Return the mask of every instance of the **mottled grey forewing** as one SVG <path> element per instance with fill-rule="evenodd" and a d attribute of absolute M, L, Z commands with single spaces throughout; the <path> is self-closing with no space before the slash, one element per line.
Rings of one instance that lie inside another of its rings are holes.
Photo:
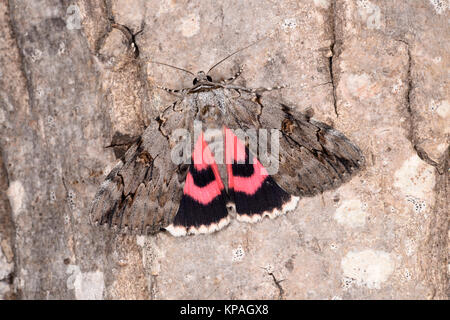
<path fill-rule="evenodd" d="M 154 122 L 147 128 L 137 142 L 133 144 L 102 184 L 94 199 L 90 212 L 91 221 L 95 224 L 104 225 L 126 232 L 141 234 L 155 233 L 170 223 L 176 214 L 182 194 L 184 179 L 184 171 L 180 170 L 181 166 L 174 163 L 171 158 L 171 146 L 174 142 L 170 140 L 170 132 L 183 125 L 193 122 L 190 113 L 176 112 L 170 108 L 164 115 L 164 119 L 160 123 Z"/>
<path fill-rule="evenodd" d="M 364 158 L 361 150 L 341 133 L 328 125 L 310 118 L 305 115 L 269 98 L 257 97 L 248 94 L 244 94 L 235 99 L 229 109 L 230 115 L 227 119 L 226 125 L 233 129 L 238 128 L 244 129 L 253 128 L 278 129 L 280 133 L 279 146 L 279 171 L 272 176 L 282 188 L 293 195 L 302 196 L 312 196 L 322 192 L 339 186 L 350 179 L 350 177 L 364 165 Z M 268 142 L 270 148 L 270 138 Z"/>

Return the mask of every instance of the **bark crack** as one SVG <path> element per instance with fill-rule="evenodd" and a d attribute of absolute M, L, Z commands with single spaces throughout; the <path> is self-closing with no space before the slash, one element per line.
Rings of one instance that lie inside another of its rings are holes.
<path fill-rule="evenodd" d="M 280 284 L 284 279 L 281 280 L 277 280 L 277 279 L 273 273 L 274 272 L 269 272 L 271 273 L 267 273 L 271 276 L 273 281 L 275 285 L 279 291 L 279 293 L 278 300 L 282 300 L 284 299 L 284 295 L 285 293 L 284 289 Z"/>
<path fill-rule="evenodd" d="M 421 260 L 422 272 L 426 281 L 430 287 L 429 299 L 448 299 L 448 285 L 449 275 L 447 271 L 448 259 L 448 244 L 449 240 L 448 233 L 449 228 L 448 209 L 449 170 L 450 148 L 447 149 L 441 160 L 443 173 L 437 176 L 434 190 L 436 193 L 436 199 L 433 208 L 433 213 L 427 228 L 427 239 L 421 250 L 422 254 Z"/>
<path fill-rule="evenodd" d="M 17 285 L 15 280 L 20 276 L 19 264 L 18 247 L 16 235 L 16 222 L 14 218 L 10 201 L 5 192 L 0 193 L 0 199 L 3 203 L 3 212 L 0 212 L 0 232 L 5 242 L 10 248 L 12 255 L 13 270 L 6 278 L 1 280 L 6 282 L 10 287 L 10 292 L 6 294 L 3 298 L 12 300 L 21 299 L 24 295 L 21 288 Z M 34 91 L 30 71 L 27 67 L 27 62 L 20 39 L 20 33 L 17 26 L 17 22 L 15 16 L 15 5 L 12 1 L 8 1 L 6 5 L 6 18 L 9 29 L 10 37 L 15 45 L 17 52 L 18 59 L 17 63 L 28 97 L 25 97 L 28 108 L 27 113 L 33 113 L 29 110 L 34 110 Z M 4 192 L 9 188 L 9 174 L 6 163 L 4 161 L 5 157 L 0 145 L 0 183 Z M 2 248 L 0 244 L 0 250 L 4 250 L 5 243 Z"/>
<path fill-rule="evenodd" d="M 420 145 L 414 129 L 415 122 L 414 113 L 412 106 L 413 93 L 414 85 L 412 73 L 413 61 L 409 42 L 402 39 L 396 40 L 406 45 L 408 59 L 407 64 L 407 87 L 405 95 L 406 105 L 406 110 L 408 114 L 408 121 L 409 127 L 408 138 L 419 158 L 428 164 L 434 166 L 438 174 L 436 183 L 434 189 L 436 193 L 436 199 L 433 208 L 433 212 L 431 220 L 428 226 L 428 238 L 421 251 L 425 252 L 422 262 L 424 266 L 423 271 L 426 280 L 431 287 L 431 293 L 428 298 L 433 299 L 444 299 L 448 298 L 448 275 L 447 270 L 448 258 L 447 254 L 448 242 L 448 202 L 447 198 L 448 188 L 449 160 L 450 148 L 447 149 L 439 161 L 432 160 L 426 152 Z M 430 265 L 435 267 L 429 268 Z"/>
<path fill-rule="evenodd" d="M 134 110 L 139 122 L 140 127 L 145 129 L 150 124 L 143 110 L 144 106 L 148 101 L 146 81 L 143 70 L 143 65 L 139 60 L 140 51 L 137 42 L 136 37 L 144 31 L 145 24 L 144 20 L 141 24 L 141 27 L 139 31 L 133 32 L 131 28 L 125 25 L 116 22 L 115 19 L 110 1 L 104 0 L 103 3 L 105 13 L 104 14 L 109 23 L 107 24 L 106 29 L 95 42 L 95 55 L 101 58 L 100 52 L 104 45 L 106 40 L 113 29 L 120 30 L 126 40 L 127 49 L 127 58 L 122 61 L 118 65 L 120 66 L 115 71 L 119 70 L 130 63 L 134 65 L 136 69 L 133 66 L 129 71 L 130 75 L 137 81 L 141 83 L 140 88 L 144 88 L 139 90 L 137 94 L 141 99 L 142 104 L 139 111 L 138 106 L 134 105 L 135 110 Z"/>
<path fill-rule="evenodd" d="M 13 9 L 15 5 L 9 1 L 8 4 L 9 22 L 11 34 L 12 39 L 15 41 L 19 57 L 20 69 L 22 73 L 23 77 L 25 81 L 25 85 L 27 89 L 28 97 L 28 104 L 29 110 L 34 110 L 34 91 L 30 74 L 26 72 L 25 62 L 26 62 L 24 53 L 21 46 L 19 42 L 19 33 L 13 21 L 14 17 Z"/>
<path fill-rule="evenodd" d="M 102 33 L 95 41 L 94 47 L 95 55 L 99 55 L 99 53 L 105 42 L 107 38 L 107 37 L 111 31 L 111 23 L 108 23 L 106 29 Z M 106 15 L 106 19 L 111 22 L 112 21 L 114 21 L 114 18 L 112 14 L 112 11 L 110 3 L 109 4 L 107 0 L 103 0 L 103 4 Z"/>
<path fill-rule="evenodd" d="M 137 58 L 139 55 L 139 49 L 137 45 L 135 37 L 143 32 L 144 27 L 144 23 L 142 23 L 141 29 L 135 33 L 131 30 L 128 26 L 120 24 L 116 22 L 112 10 L 112 6 L 110 2 L 106 0 L 104 0 L 103 3 L 105 11 L 106 18 L 109 22 L 106 29 L 102 34 L 96 41 L 95 46 L 95 53 L 98 54 L 102 47 L 107 37 L 113 28 L 117 29 L 123 33 L 128 42 L 128 47 L 132 49 L 134 54 L 134 58 Z"/>
<path fill-rule="evenodd" d="M 333 68 L 333 60 L 335 55 L 336 37 L 336 1 L 333 1 L 332 5 L 331 6 L 331 27 L 332 41 L 330 45 L 331 56 L 329 57 L 328 58 L 328 66 L 330 77 L 330 82 L 332 86 L 333 104 L 336 117 L 340 117 L 339 116 L 337 104 L 336 89 L 335 76 Z"/>
<path fill-rule="evenodd" d="M 411 106 L 411 98 L 412 94 L 413 82 L 411 72 L 412 62 L 412 58 L 410 48 L 410 46 L 408 42 L 404 40 L 398 40 L 406 45 L 408 62 L 407 60 L 407 87 L 405 95 L 406 105 L 406 110 L 409 116 L 409 129 L 408 138 L 411 142 L 414 146 L 415 145 L 415 141 L 413 125 L 414 121 L 413 120 L 413 114 Z"/>
<path fill-rule="evenodd" d="M 406 109 L 408 116 L 408 122 L 409 126 L 408 139 L 411 143 L 416 153 L 421 160 L 432 166 L 436 168 L 438 173 L 441 175 L 445 172 L 443 169 L 445 164 L 443 160 L 441 163 L 434 161 L 420 145 L 414 129 L 415 122 L 414 119 L 414 113 L 412 107 L 412 93 L 414 86 L 412 74 L 412 56 L 409 42 L 402 39 L 396 40 L 403 43 L 406 45 L 408 61 L 407 62 L 407 86 L 405 95 L 406 105 Z"/>
<path fill-rule="evenodd" d="M 128 27 L 124 25 L 116 23 L 113 19 L 111 22 L 111 27 L 119 30 L 123 33 L 126 38 L 128 42 L 128 46 L 132 49 L 134 54 L 134 58 L 138 58 L 139 56 L 139 48 L 136 42 L 136 41 L 135 37 L 141 33 L 143 32 L 143 28 L 135 33 L 131 32 L 133 31 Z"/>

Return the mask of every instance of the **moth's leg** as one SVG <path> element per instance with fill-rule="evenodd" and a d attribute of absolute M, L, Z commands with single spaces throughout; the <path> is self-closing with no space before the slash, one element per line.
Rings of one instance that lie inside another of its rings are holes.
<path fill-rule="evenodd" d="M 279 86 L 269 87 L 265 88 L 261 87 L 262 88 L 257 88 L 249 89 L 252 91 L 250 92 L 259 93 L 270 91 L 283 89 L 289 87 L 289 85 L 281 85 Z"/>
<path fill-rule="evenodd" d="M 164 116 L 166 112 L 170 109 L 174 110 L 175 106 L 177 105 L 177 101 L 175 101 L 175 102 L 166 107 L 159 115 L 157 118 L 156 118 L 160 125 L 160 126 L 164 124 L 167 120 L 168 119 Z"/>
<path fill-rule="evenodd" d="M 230 84 L 236 79 L 240 76 L 244 69 L 244 66 L 242 65 L 233 77 L 221 81 L 221 84 Z"/>
<path fill-rule="evenodd" d="M 288 85 L 284 85 L 272 87 L 264 88 L 263 87 L 257 88 L 248 88 L 239 86 L 229 85 L 225 85 L 224 88 L 230 89 L 234 89 L 240 91 L 252 93 L 260 93 L 269 91 L 278 90 L 289 87 Z"/>

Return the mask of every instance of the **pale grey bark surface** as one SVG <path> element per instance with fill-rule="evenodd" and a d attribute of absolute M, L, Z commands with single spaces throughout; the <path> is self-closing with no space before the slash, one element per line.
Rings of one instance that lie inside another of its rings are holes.
<path fill-rule="evenodd" d="M 7 299 L 168 299 L 173 298 L 234 299 L 354 299 L 375 298 L 448 299 L 448 142 L 450 115 L 448 1 L 440 0 L 378 1 L 374 0 L 240 1 L 133 1 L 33 1 L 0 0 L 0 297 Z M 154 59 L 194 71 L 207 69 L 226 55 L 262 37 L 268 38 L 224 63 L 212 73 L 216 77 L 229 77 L 241 63 L 246 65 L 241 82 L 250 87 L 290 84 L 291 88 L 273 94 L 299 110 L 314 109 L 314 117 L 342 131 L 364 151 L 366 168 L 346 185 L 313 198 L 303 198 L 297 210 L 279 218 L 252 225 L 235 222 L 217 234 L 176 239 L 165 233 L 147 237 L 119 235 L 88 225 L 88 207 L 98 187 L 129 143 L 174 99 L 153 85 L 181 88 L 193 80 L 183 73 L 146 62 Z"/>

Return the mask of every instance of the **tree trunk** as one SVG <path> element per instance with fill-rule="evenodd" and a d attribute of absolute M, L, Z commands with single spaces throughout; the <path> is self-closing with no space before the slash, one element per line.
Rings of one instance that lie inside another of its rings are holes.
<path fill-rule="evenodd" d="M 0 297 L 7 299 L 348 299 L 448 299 L 447 253 L 448 245 L 448 166 L 449 80 L 448 9 L 445 1 L 316 0 L 312 1 L 227 1 L 52 1 L 0 0 Z M 89 225 L 88 211 L 95 192 L 128 145 L 175 98 L 154 87 L 186 88 L 193 81 L 188 74 L 147 61 L 159 61 L 196 72 L 207 69 L 225 56 L 265 36 L 262 41 L 225 61 L 213 71 L 214 78 L 228 78 L 244 63 L 246 67 L 241 80 L 249 87 L 289 84 L 291 88 L 270 93 L 301 111 L 312 107 L 315 118 L 342 131 L 364 151 L 367 167 L 346 185 L 313 198 L 301 199 L 299 208 L 285 216 L 251 225 L 233 221 L 229 227 L 213 235 L 174 238 L 164 232 L 153 236 L 120 235 Z"/>

